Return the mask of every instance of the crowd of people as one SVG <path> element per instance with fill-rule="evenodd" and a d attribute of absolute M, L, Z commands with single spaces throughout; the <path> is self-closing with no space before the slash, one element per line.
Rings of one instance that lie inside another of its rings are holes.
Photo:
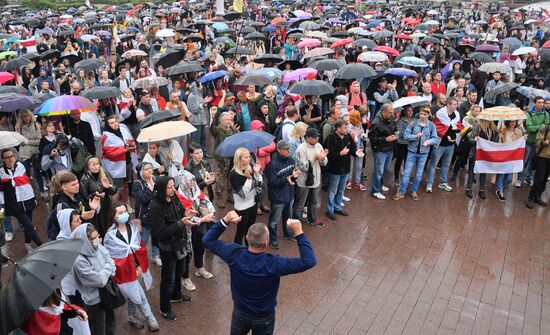
<path fill-rule="evenodd" d="M 304 271 L 316 264 L 312 247 L 303 234 L 300 222 L 319 229 L 348 215 L 345 203 L 368 191 L 376 201 L 388 198 L 421 200 L 421 183 L 425 193 L 456 191 L 459 179 L 466 179 L 465 197 L 474 198 L 474 183 L 479 199 L 487 199 L 489 186 L 497 201 L 505 202 L 511 186 L 530 187 L 525 206 L 548 206 L 543 196 L 550 173 L 550 71 L 550 19 L 547 10 L 518 10 L 475 2 L 433 7 L 412 3 L 328 3 L 292 5 L 280 2 L 243 4 L 236 1 L 226 14 L 203 4 L 180 2 L 170 5 L 146 4 L 31 12 L 18 7 L 2 13 L 0 92 L 0 127 L 5 137 L 15 131 L 26 141 L 1 149 L 0 188 L 5 216 L 0 230 L 2 254 L 9 257 L 5 242 L 14 243 L 14 218 L 24 230 L 25 250 L 30 253 L 47 240 L 83 238 L 85 247 L 61 285 L 63 295 L 86 315 L 62 317 L 61 333 L 115 334 L 114 309 L 102 302 L 99 290 L 114 280 L 126 299 L 129 323 L 138 328 L 160 329 L 145 292 L 151 287 L 150 264 L 160 267 L 160 315 L 169 320 L 177 320 L 172 303 L 192 301 L 185 291 L 195 291 L 194 278 L 212 279 L 203 258 L 207 248 L 230 264 L 234 303 L 232 334 L 246 334 L 256 321 L 273 325 L 279 276 Z M 475 173 L 477 144 L 482 140 L 497 143 L 510 143 L 524 138 L 526 143 L 521 149 L 522 170 L 517 173 Z M 273 280 L 265 283 L 266 304 L 251 301 L 263 294 L 246 276 L 255 258 L 237 251 L 243 243 L 253 255 L 279 249 L 279 224 L 284 238 L 298 242 L 302 259 L 263 259 Z M 152 125 L 177 121 L 190 123 L 195 129 L 188 135 L 153 141 L 137 142 L 140 133 Z M 231 137 L 243 132 L 270 134 L 269 143 L 258 146 L 252 136 L 228 155 L 217 151 Z M 501 106 L 522 112 L 519 117 L 492 119 L 480 117 L 485 109 Z M 84 97 L 93 108 L 73 107 L 51 103 L 72 96 Z M 229 224 L 237 224 L 232 244 L 225 244 L 217 239 Z M 49 206 L 48 218 L 32 216 L 39 201 Z M 20 330 L 32 334 L 33 325 L 23 325 Z M 235 209 L 220 219 L 224 209 Z"/>

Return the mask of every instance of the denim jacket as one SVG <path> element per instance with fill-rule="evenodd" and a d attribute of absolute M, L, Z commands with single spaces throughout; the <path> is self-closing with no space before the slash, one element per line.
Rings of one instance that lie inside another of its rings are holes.
<path fill-rule="evenodd" d="M 430 141 L 430 146 L 425 146 L 420 145 L 420 150 L 418 151 L 422 154 L 427 154 L 429 151 L 431 146 L 438 146 L 440 141 L 437 135 L 436 127 L 431 121 L 427 120 L 426 125 L 422 131 L 422 135 L 420 139 L 421 144 L 428 140 Z M 418 139 L 416 138 L 416 134 L 421 131 L 421 125 L 419 120 L 415 119 L 409 123 L 406 129 L 404 134 L 404 138 L 408 143 L 408 151 L 415 153 L 417 152 L 418 144 Z"/>

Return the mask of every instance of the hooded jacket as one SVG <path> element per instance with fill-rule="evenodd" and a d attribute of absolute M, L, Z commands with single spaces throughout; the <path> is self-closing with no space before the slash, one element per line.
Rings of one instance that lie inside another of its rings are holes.
<path fill-rule="evenodd" d="M 268 181 L 268 194 L 270 202 L 274 204 L 283 204 L 291 202 L 294 197 L 294 185 L 289 185 L 287 178 L 292 175 L 294 168 L 294 161 L 291 157 L 286 157 L 276 154 L 273 160 L 267 165 L 266 174 Z"/>
<path fill-rule="evenodd" d="M 135 198 L 135 202 L 136 218 L 141 219 L 142 221 L 142 225 L 147 228 L 151 228 L 151 219 L 149 213 L 149 206 L 154 197 L 154 193 L 148 186 L 146 182 L 143 178 L 142 172 L 143 168 L 147 165 L 152 166 L 152 164 L 145 162 L 143 162 L 136 167 L 137 175 L 140 177 L 133 184 L 133 193 L 132 193 Z"/>
<path fill-rule="evenodd" d="M 206 109 L 203 103 L 203 97 L 197 86 L 197 85 L 194 81 L 189 88 L 191 92 L 188 97 L 187 102 L 187 106 L 191 114 L 188 121 L 194 125 L 204 126 L 209 124 L 209 113 Z"/>
<path fill-rule="evenodd" d="M 83 224 L 75 229 L 71 235 L 71 238 L 76 239 L 81 238 L 84 242 L 81 253 L 77 258 L 73 266 L 73 270 L 77 289 L 80 293 L 85 304 L 90 305 L 95 305 L 100 303 L 99 289 L 105 286 L 109 278 L 115 275 L 116 271 L 115 263 L 110 256 L 107 250 L 100 244 L 96 250 L 92 245 L 87 236 L 87 228 L 89 224 Z"/>

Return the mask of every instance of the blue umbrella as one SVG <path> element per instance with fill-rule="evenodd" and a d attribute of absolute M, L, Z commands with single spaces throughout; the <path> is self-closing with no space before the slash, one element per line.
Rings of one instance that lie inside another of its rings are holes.
<path fill-rule="evenodd" d="M 404 57 L 398 60 L 397 63 L 414 67 L 428 67 L 429 65 L 426 61 L 420 58 L 411 56 L 407 56 L 409 57 Z"/>
<path fill-rule="evenodd" d="M 132 26 L 128 27 L 126 27 L 126 32 L 140 32 L 140 29 L 136 27 Z"/>
<path fill-rule="evenodd" d="M 283 76 L 283 72 L 280 70 L 276 68 L 272 68 L 268 67 L 269 68 L 263 68 L 255 71 L 254 74 L 263 75 L 267 77 L 271 80 L 273 80 L 275 79 Z"/>
<path fill-rule="evenodd" d="M 243 131 L 239 133 L 232 135 L 228 137 L 222 142 L 220 144 L 216 150 L 215 149 L 214 155 L 221 157 L 233 157 L 237 149 L 243 147 L 247 149 L 252 152 L 266 146 L 271 144 L 275 138 L 274 136 L 266 132 L 253 130 L 251 131 Z"/>
<path fill-rule="evenodd" d="M 414 70 L 403 68 L 390 68 L 385 71 L 386 74 L 391 74 L 396 76 L 405 77 L 418 77 L 418 75 Z"/>
<path fill-rule="evenodd" d="M 222 22 L 217 22 L 213 24 L 212 23 L 212 28 L 213 28 L 219 31 L 220 30 L 225 30 L 229 29 L 229 26 L 226 24 Z"/>
<path fill-rule="evenodd" d="M 270 32 L 274 32 L 278 29 L 274 26 L 269 25 L 264 27 L 263 27 L 262 31 L 265 32 L 272 33 Z"/>
<path fill-rule="evenodd" d="M 206 74 L 202 76 L 199 80 L 200 83 L 203 84 L 210 81 L 215 80 L 230 74 L 228 72 L 224 70 L 219 70 L 217 71 L 211 72 Z"/>

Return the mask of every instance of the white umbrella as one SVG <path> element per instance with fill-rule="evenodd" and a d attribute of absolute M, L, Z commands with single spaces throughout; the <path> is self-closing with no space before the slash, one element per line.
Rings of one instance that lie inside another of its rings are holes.
<path fill-rule="evenodd" d="M 6 131 L 0 131 L 0 149 L 15 147 L 21 144 L 21 143 L 28 142 L 26 138 L 20 134 L 16 132 Z"/>
<path fill-rule="evenodd" d="M 90 42 L 92 40 L 97 40 L 101 39 L 97 36 L 95 35 L 85 34 L 87 35 L 82 35 L 81 38 L 84 42 Z"/>
<path fill-rule="evenodd" d="M 137 140 L 139 143 L 156 142 L 187 135 L 197 130 L 193 125 L 188 122 L 184 121 L 166 121 L 143 129 L 138 136 Z"/>
<path fill-rule="evenodd" d="M 388 60 L 388 56 L 385 54 L 381 52 L 375 51 L 367 51 L 362 53 L 358 56 L 358 60 L 362 61 L 363 62 L 383 62 Z"/>
<path fill-rule="evenodd" d="M 175 35 L 175 33 L 173 29 L 167 28 L 165 29 L 160 30 L 156 33 L 156 37 L 164 38 L 167 37 L 174 37 Z"/>
<path fill-rule="evenodd" d="M 169 83 L 169 82 L 166 78 L 162 77 L 147 77 L 136 80 L 131 86 L 134 89 L 139 88 L 148 89 L 152 87 L 158 87 L 166 85 L 170 84 Z"/>
<path fill-rule="evenodd" d="M 502 63 L 494 62 L 488 62 L 490 63 L 485 63 L 480 66 L 479 69 L 480 71 L 488 73 L 500 72 L 501 73 L 508 73 L 512 72 L 512 70 L 510 66 Z"/>
<path fill-rule="evenodd" d="M 537 49 L 533 47 L 520 47 L 513 52 L 512 55 L 516 56 L 528 54 L 535 54 L 537 53 Z"/>
<path fill-rule="evenodd" d="M 393 106 L 395 109 L 405 107 L 403 106 L 410 105 L 414 107 L 426 104 L 428 101 L 427 99 L 421 96 L 411 96 L 407 97 L 401 98 L 400 99 L 394 102 L 393 101 Z"/>

